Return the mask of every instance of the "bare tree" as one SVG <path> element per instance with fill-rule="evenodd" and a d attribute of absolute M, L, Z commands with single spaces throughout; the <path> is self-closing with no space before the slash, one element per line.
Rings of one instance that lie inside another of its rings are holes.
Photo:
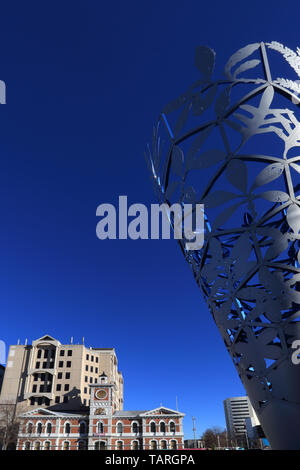
<path fill-rule="evenodd" d="M 0 445 L 2 448 L 2 450 L 14 449 L 16 446 L 18 436 L 19 424 L 19 420 L 18 416 L 22 411 L 19 406 L 17 407 L 15 403 L 10 401 L 1 401 L 0 406 Z"/>
<path fill-rule="evenodd" d="M 227 446 L 227 442 L 226 431 L 219 427 L 212 427 L 214 428 L 209 428 L 203 433 L 202 438 L 203 441 L 206 448 L 214 449 L 219 448 L 223 448 Z"/>

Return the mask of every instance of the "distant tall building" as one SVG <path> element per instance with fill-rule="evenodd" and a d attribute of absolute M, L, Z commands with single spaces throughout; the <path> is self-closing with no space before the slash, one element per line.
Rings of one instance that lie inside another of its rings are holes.
<path fill-rule="evenodd" d="M 233 440 L 240 441 L 240 439 L 245 439 L 247 434 L 246 427 L 246 423 L 245 421 L 248 417 L 258 421 L 254 410 L 248 397 L 246 396 L 241 397 L 237 397 L 227 398 L 224 402 L 224 407 L 226 423 L 228 439 Z"/>
<path fill-rule="evenodd" d="M 56 410 L 62 409 L 79 410 L 89 405 L 91 392 L 90 385 L 97 383 L 100 375 L 104 372 L 111 383 L 115 384 L 116 392 L 114 396 L 116 409 L 123 410 L 123 378 L 121 373 L 118 369 L 118 362 L 114 348 L 88 348 L 82 344 L 70 344 L 64 345 L 48 334 L 36 340 L 30 345 L 10 345 L 0 398 L 0 404 L 9 402 L 21 405 L 22 410 L 52 406 Z"/>

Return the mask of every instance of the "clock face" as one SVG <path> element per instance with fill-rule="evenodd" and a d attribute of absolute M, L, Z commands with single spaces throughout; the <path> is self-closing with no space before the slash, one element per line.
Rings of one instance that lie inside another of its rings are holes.
<path fill-rule="evenodd" d="M 107 397 L 107 391 L 105 390 L 97 390 L 95 394 L 96 398 L 98 399 L 102 399 Z"/>

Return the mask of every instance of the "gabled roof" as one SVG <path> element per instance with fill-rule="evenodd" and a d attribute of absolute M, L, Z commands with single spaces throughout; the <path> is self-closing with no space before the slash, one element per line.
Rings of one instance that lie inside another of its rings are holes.
<path fill-rule="evenodd" d="M 88 416 L 88 413 L 85 411 L 75 410 L 77 411 L 68 411 L 64 410 L 60 412 L 61 411 L 55 411 L 44 408 L 36 408 L 21 414 L 20 417 L 24 418 L 37 417 L 61 417 L 76 416 L 80 416 L 84 415 Z"/>
<path fill-rule="evenodd" d="M 165 407 L 161 406 L 152 410 L 146 411 L 140 415 L 142 417 L 158 415 L 169 415 L 167 416 L 173 415 L 174 417 L 179 416 L 184 416 L 184 413 Z"/>

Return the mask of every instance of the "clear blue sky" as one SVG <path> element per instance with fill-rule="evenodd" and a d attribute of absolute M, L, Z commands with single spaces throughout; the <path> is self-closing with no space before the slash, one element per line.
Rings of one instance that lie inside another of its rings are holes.
<path fill-rule="evenodd" d="M 222 67 L 231 53 L 250 42 L 278 40 L 294 50 L 300 44 L 299 25 L 299 7 L 296 2 L 254 1 L 211 2 L 167 0 L 161 1 L 53 1 L 49 2 L 17 1 L 1 3 L 0 78 L 7 84 L 7 105 L 0 108 L 0 146 L 1 156 L 0 189 L 1 220 L 0 245 L 1 270 L 0 295 L 1 326 L 0 337 L 8 345 L 27 338 L 31 341 L 48 332 L 65 344 L 73 336 L 76 343 L 84 336 L 88 347 L 115 347 L 125 380 L 124 395 L 126 409 L 149 409 L 161 404 L 175 409 L 177 395 L 179 409 L 186 413 L 185 428 L 186 437 L 192 437 L 192 415 L 196 418 L 197 436 L 209 426 L 224 425 L 223 399 L 245 393 L 233 365 L 187 265 L 175 241 L 101 241 L 95 237 L 96 207 L 103 202 L 116 203 L 119 195 L 127 195 L 129 203 L 140 202 L 149 204 L 155 201 L 143 154 L 146 143 L 151 139 L 152 127 L 162 107 L 182 92 L 197 76 L 194 60 L 195 46 L 205 44 L 216 50 L 218 67 Z"/>

